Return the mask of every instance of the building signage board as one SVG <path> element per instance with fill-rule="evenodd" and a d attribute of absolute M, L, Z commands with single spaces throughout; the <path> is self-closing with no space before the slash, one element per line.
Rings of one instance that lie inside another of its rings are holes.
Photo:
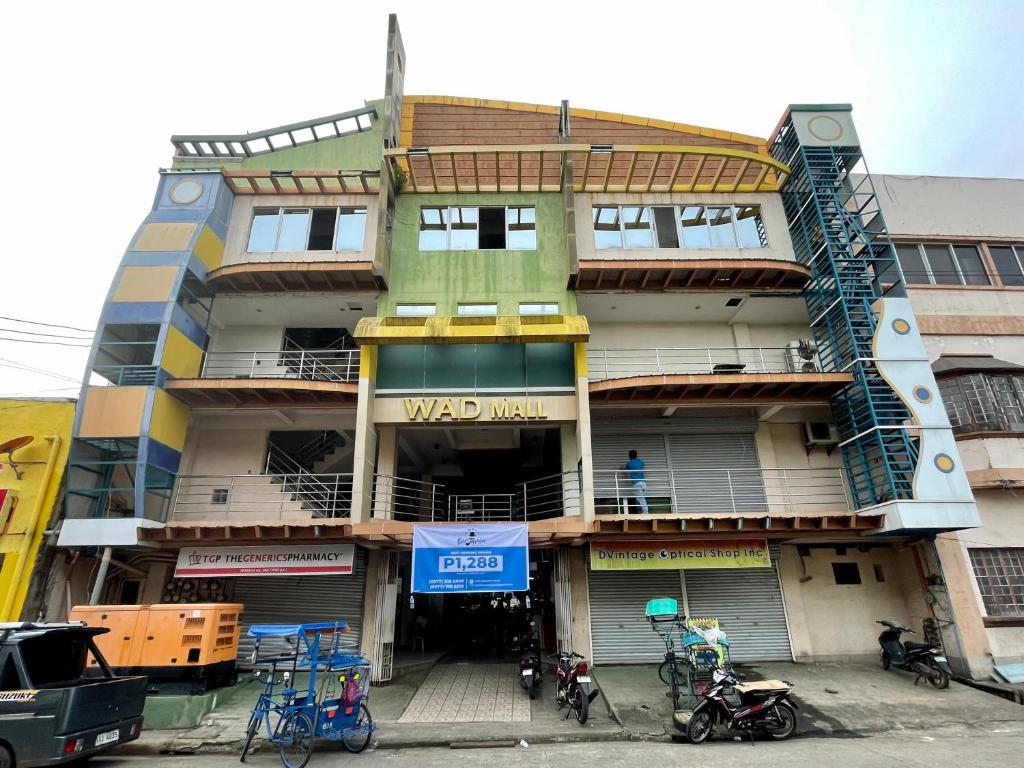
<path fill-rule="evenodd" d="M 718 568 L 766 568 L 771 566 L 768 547 L 765 539 L 731 540 L 633 541 L 618 541 L 603 543 L 590 543 L 590 562 L 592 570 L 652 570 Z"/>
<path fill-rule="evenodd" d="M 428 526 L 416 525 L 413 529 L 413 593 L 458 593 L 528 591 L 528 527 L 526 523 L 497 524 Z"/>
<path fill-rule="evenodd" d="M 470 423 L 483 422 L 541 422 L 574 421 L 576 417 L 576 395 L 541 395 L 529 397 L 505 396 L 451 396 L 440 394 L 420 397 L 380 397 L 374 401 L 374 421 L 379 423 L 454 422 Z"/>
<path fill-rule="evenodd" d="M 341 575 L 353 573 L 354 544 L 348 543 L 321 545 L 279 545 L 232 547 L 188 547 L 180 549 L 174 574 L 175 578 L 204 577 L 218 576 L 225 577 L 278 575 Z"/>

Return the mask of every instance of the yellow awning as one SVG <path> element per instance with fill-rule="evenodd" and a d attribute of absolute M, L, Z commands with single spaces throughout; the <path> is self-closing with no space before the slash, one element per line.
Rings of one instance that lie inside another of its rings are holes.
<path fill-rule="evenodd" d="M 356 326 L 354 337 L 360 344 L 416 344 L 561 342 L 565 343 L 586 342 L 589 338 L 589 327 L 585 317 L 577 315 L 553 315 L 549 316 L 513 316 L 479 317 L 442 316 L 428 317 L 370 317 L 361 319 Z"/>

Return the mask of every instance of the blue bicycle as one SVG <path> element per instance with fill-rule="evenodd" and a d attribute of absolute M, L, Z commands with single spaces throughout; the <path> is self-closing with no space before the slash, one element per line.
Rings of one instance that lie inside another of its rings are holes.
<path fill-rule="evenodd" d="M 261 724 L 265 727 L 268 741 L 278 747 L 285 768 L 304 768 L 311 758 L 316 737 L 340 740 L 348 751 L 358 753 L 366 749 L 376 728 L 367 705 L 369 686 L 369 663 L 365 658 L 341 648 L 341 635 L 349 630 L 345 621 L 304 624 L 252 626 L 247 634 L 257 640 L 250 660 L 254 664 L 270 665 L 265 685 L 250 716 L 240 760 L 244 762 Z M 265 657 L 260 656 L 261 642 L 271 642 L 277 651 Z M 303 690 L 299 690 L 297 677 L 300 673 L 308 676 Z M 287 666 L 278 680 L 278 668 Z M 256 679 L 261 678 L 261 670 L 256 672 Z"/>

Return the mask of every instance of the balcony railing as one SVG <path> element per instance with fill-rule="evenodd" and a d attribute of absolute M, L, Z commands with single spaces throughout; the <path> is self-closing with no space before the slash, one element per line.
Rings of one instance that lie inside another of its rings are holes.
<path fill-rule="evenodd" d="M 404 521 L 458 522 L 519 521 L 537 520 L 579 514 L 580 494 L 579 474 L 575 472 L 563 472 L 517 484 L 513 493 L 450 494 L 444 485 L 381 474 L 375 475 L 374 498 L 374 512 L 375 516 Z"/>
<path fill-rule="evenodd" d="M 801 354 L 796 347 L 716 347 L 712 348 L 679 348 L 589 349 L 587 354 L 589 377 L 592 381 L 654 375 L 818 372 L 817 358 L 811 353 Z"/>
<path fill-rule="evenodd" d="M 814 514 L 826 511 L 847 511 L 853 509 L 842 468 L 793 469 L 789 468 L 763 468 L 759 469 L 696 469 L 644 470 L 644 487 L 637 487 L 635 473 L 628 470 L 595 470 L 595 512 L 608 515 L 645 513 L 654 514 L 702 513 L 763 513 Z"/>
<path fill-rule="evenodd" d="M 314 381 L 353 382 L 358 381 L 359 365 L 359 350 L 318 349 L 300 350 L 293 349 L 277 351 L 240 351 L 206 352 L 201 378 L 282 379 L 297 379 Z"/>
<path fill-rule="evenodd" d="M 352 474 L 331 474 L 288 473 L 252 475 L 191 475 L 178 477 L 172 508 L 172 521 L 201 520 L 236 520 L 342 518 L 350 516 L 352 489 Z"/>

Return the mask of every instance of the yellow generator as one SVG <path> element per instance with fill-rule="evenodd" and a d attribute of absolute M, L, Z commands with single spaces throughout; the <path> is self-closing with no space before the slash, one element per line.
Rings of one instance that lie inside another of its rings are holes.
<path fill-rule="evenodd" d="M 239 617 L 244 605 L 215 603 L 175 604 L 74 606 L 68 620 L 84 622 L 88 626 L 109 627 L 111 632 L 96 637 L 98 648 L 118 675 L 146 675 L 149 679 L 149 692 L 163 694 L 196 694 L 235 683 L 237 679 L 236 663 L 239 635 Z"/>

